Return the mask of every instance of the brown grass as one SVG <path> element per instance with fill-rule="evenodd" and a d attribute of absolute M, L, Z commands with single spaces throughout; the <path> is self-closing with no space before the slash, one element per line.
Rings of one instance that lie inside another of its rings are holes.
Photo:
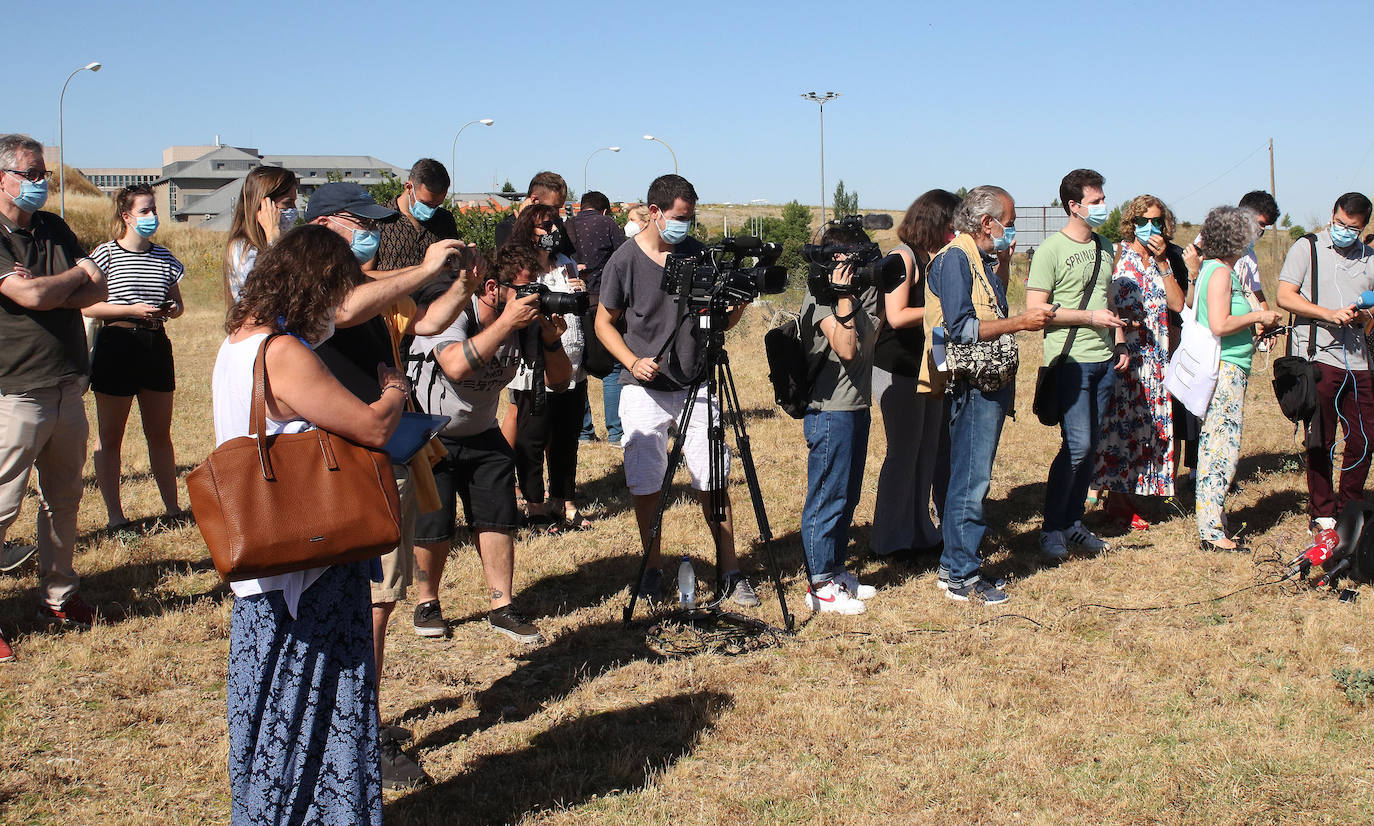
<path fill-rule="evenodd" d="M 486 630 L 479 570 L 469 545 L 457 552 L 445 581 L 445 610 L 455 625 L 449 641 L 422 640 L 409 633 L 405 605 L 391 632 L 382 698 L 383 719 L 409 727 L 436 786 L 386 798 L 389 823 L 1118 823 L 1357 823 L 1374 811 L 1374 736 L 1365 713 L 1350 706 L 1329 677 L 1335 666 L 1369 667 L 1370 602 L 1346 605 L 1312 592 L 1259 587 L 1213 602 L 1268 575 L 1250 558 L 1201 553 L 1191 517 L 1174 516 L 1143 534 L 1116 536 L 1113 552 L 1045 568 L 1035 556 L 1036 517 L 1056 436 L 1028 415 L 1038 341 L 1025 338 L 1018 419 L 1007 424 L 993 481 L 987 545 L 992 567 L 1012 577 L 1010 604 L 993 610 L 951 603 L 936 590 L 931 568 L 903 569 L 863 557 L 883 442 L 877 421 L 853 546 L 861 577 L 884 588 L 865 617 L 818 617 L 780 647 L 738 657 L 658 658 L 618 621 L 639 544 L 615 449 L 599 443 L 584 449 L 583 490 L 598 523 L 589 534 L 519 541 L 518 595 L 551 641 L 525 650 Z M 89 473 L 78 559 L 85 594 L 113 620 L 87 633 L 53 633 L 33 619 L 34 569 L 0 579 L 0 624 L 21 659 L 0 669 L 0 819 L 7 823 L 221 823 L 228 814 L 224 688 L 230 602 L 193 527 L 121 540 L 100 533 L 105 517 Z M 1303 484 L 1262 363 L 1253 376 L 1239 491 L 1230 498 L 1233 524 L 1269 556 L 1290 555 L 1306 542 Z M 765 323 L 756 311 L 730 339 L 778 553 L 787 565 L 789 604 L 806 620 L 797 573 L 804 458 L 799 422 L 774 415 L 758 341 Z M 204 247 L 188 259 L 188 315 L 172 325 L 181 385 L 174 433 L 183 465 L 194 464 L 212 447 L 208 371 L 221 334 L 216 242 L 187 232 L 164 242 Z M 126 507 L 131 517 L 152 516 L 160 508 L 135 419 L 126 442 Z M 682 503 L 668 513 L 665 548 L 707 556 L 700 514 Z M 751 549 L 758 533 L 736 468 L 734 493 L 742 548 Z M 29 500 L 11 538 L 32 538 L 35 501 Z M 1177 606 L 1155 611 L 1120 611 L 1084 605 Z M 768 596 L 758 616 L 780 622 L 776 601 Z M 756 547 L 745 562 L 762 567 Z"/>

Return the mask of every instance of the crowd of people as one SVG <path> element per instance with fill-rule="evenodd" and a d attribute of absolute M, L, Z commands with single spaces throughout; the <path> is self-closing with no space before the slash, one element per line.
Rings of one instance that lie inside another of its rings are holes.
<path fill-rule="evenodd" d="M 604 194 L 585 192 L 578 215 L 561 214 L 568 187 L 557 173 L 539 172 L 490 252 L 463 242 L 444 202 L 450 175 L 436 160 L 416 162 L 397 197 L 382 204 L 355 183 L 326 183 L 299 213 L 294 175 L 260 166 L 246 176 L 222 262 L 227 328 L 211 377 L 216 442 L 250 434 L 254 358 L 266 340 L 267 435 L 323 428 L 364 446 L 384 446 L 407 410 L 447 417 L 436 438 L 406 462 L 392 464 L 401 510 L 400 543 L 379 559 L 235 581 L 227 688 L 233 822 L 381 822 L 381 789 L 428 782 L 397 729 L 380 725 L 377 709 L 389 619 L 414 586 L 413 633 L 446 636 L 440 584 L 462 522 L 481 561 L 491 630 L 529 646 L 545 638 L 515 604 L 515 543 L 521 527 L 555 534 L 594 527 L 577 502 L 578 446 L 595 438 L 586 361 L 595 348 L 614 366 L 601 381 L 606 437 L 619 447 L 647 564 L 635 590 L 653 602 L 673 592 L 655 527 L 674 423 L 689 404 L 694 407 L 681 450 L 716 550 L 717 596 L 747 609 L 760 603 L 737 555 L 729 497 L 712 488 L 711 464 L 729 468 L 729 449 L 706 436 L 721 411 L 693 376 L 705 334 L 661 287 L 667 255 L 695 252 L 696 189 L 678 174 L 657 177 L 621 229 Z M 1008 584 L 984 568 L 985 505 L 1004 419 L 1011 413 L 1019 333 L 1043 332 L 1045 361 L 1037 377 L 1036 415 L 1059 428 L 1058 451 L 1049 465 L 1038 550 L 1049 561 L 1108 548 L 1082 521 L 1095 498 L 1135 530 L 1149 529 L 1146 505 L 1195 475 L 1198 540 L 1208 551 L 1244 550 L 1226 528 L 1225 497 L 1237 470 L 1246 387 L 1257 339 L 1282 320 L 1260 289 L 1253 244 L 1280 215 L 1272 195 L 1252 191 L 1237 206 L 1212 209 L 1194 243 L 1175 244 L 1175 216 L 1158 197 L 1139 194 L 1121 209 L 1119 245 L 1097 233 L 1110 214 L 1102 175 L 1082 168 L 1065 175 L 1058 191 L 1069 222 L 1035 250 L 1020 313 L 1007 303 L 1017 214 L 1011 193 L 983 185 L 961 197 L 937 188 L 916 198 L 897 226 L 902 279 L 891 292 L 853 288 L 854 262 L 843 253 L 810 267 L 830 288 L 807 291 L 799 325 L 811 370 L 804 432 L 807 481 L 800 529 L 812 611 L 858 615 L 879 591 L 859 581 L 846 562 L 866 461 L 875 393 L 888 445 L 879 477 L 869 549 L 880 559 L 939 558 L 936 582 L 951 600 L 1004 603 Z M 110 240 L 88 253 L 60 217 L 42 210 L 49 176 L 40 144 L 20 135 L 0 136 L 0 490 L 0 539 L 16 519 L 33 469 L 41 499 L 35 545 L 5 541 L 0 566 L 10 572 L 37 554 L 42 616 L 76 628 L 98 621 L 72 565 L 88 431 L 82 398 L 89 382 L 97 403 L 96 477 L 111 527 L 126 522 L 119 495 L 120 448 L 133 399 L 138 399 L 154 477 L 168 517 L 180 514 L 169 426 L 176 375 L 165 323 L 183 314 L 181 262 L 154 241 L 159 215 L 147 186 L 130 186 L 114 197 Z M 1293 244 L 1280 272 L 1277 305 L 1295 318 L 1290 347 L 1315 362 L 1319 411 L 1310 428 L 1307 472 L 1314 532 L 1330 531 L 1342 507 L 1362 498 L 1374 425 L 1374 389 L 1364 339 L 1374 321 L 1355 299 L 1374 286 L 1374 252 L 1357 237 L 1372 215 L 1368 198 L 1349 192 L 1336 201 L 1330 226 Z M 1165 390 L 1165 371 L 1183 324 L 1195 320 L 1219 340 L 1216 389 L 1202 417 L 1194 417 Z M 588 295 L 586 313 L 541 311 L 544 292 Z M 852 224 L 823 226 L 822 244 L 859 246 L 870 239 Z M 1338 490 L 1332 484 L 1338 421 L 1346 435 Z M 82 316 L 101 322 L 90 346 Z M 14 656 L 0 636 L 0 662 Z M 748 305 L 727 312 L 732 327 Z"/>

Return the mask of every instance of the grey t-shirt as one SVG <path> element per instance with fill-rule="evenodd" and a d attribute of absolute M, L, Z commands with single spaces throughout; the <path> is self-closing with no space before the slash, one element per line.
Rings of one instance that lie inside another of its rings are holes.
<path fill-rule="evenodd" d="M 801 305 L 802 327 L 808 337 L 808 355 L 813 366 L 816 359 L 827 359 L 818 371 L 810 393 L 809 409 L 835 412 L 868 409 L 871 398 L 871 379 L 878 320 L 864 305 L 862 296 L 853 318 L 859 343 L 859 352 L 854 359 L 846 363 L 837 356 L 820 327 L 821 321 L 834 315 L 834 306 L 816 303 L 809 291 Z"/>
<path fill-rule="evenodd" d="M 632 238 L 616 250 L 607 262 L 602 274 L 600 304 L 610 310 L 623 310 L 624 341 L 637 357 L 655 358 L 680 322 L 679 304 L 662 290 L 663 267 L 656 264 Z M 699 328 L 694 318 L 685 321 L 670 351 L 659 359 L 660 372 L 647 387 L 658 390 L 680 389 L 689 386 L 699 354 Z M 704 247 L 701 242 L 689 237 L 675 247 L 675 254 L 695 253 Z M 628 370 L 621 370 L 620 383 L 628 385 L 640 384 Z"/>
<path fill-rule="evenodd" d="M 441 432 L 444 436 L 457 439 L 482 433 L 497 425 L 496 415 L 501 392 L 515 375 L 522 361 L 532 363 L 536 355 L 538 325 L 514 333 L 500 345 L 491 359 L 475 374 L 456 382 L 449 379 L 438 365 L 435 357 L 446 349 L 476 336 L 482 329 L 478 314 L 478 298 L 474 296 L 468 308 L 443 332 L 433 336 L 416 336 L 409 351 L 420 361 L 411 363 L 410 371 L 418 401 L 427 413 L 451 416 L 450 424 Z"/>
<path fill-rule="evenodd" d="M 1357 240 L 1344 251 L 1333 246 L 1327 229 L 1316 234 L 1317 268 L 1317 304 L 1325 308 L 1349 307 L 1365 291 L 1374 289 L 1374 250 Z M 1342 327 L 1335 327 L 1317 322 L 1315 362 L 1343 369 L 1366 370 L 1367 365 L 1362 324 L 1357 323 Z M 1280 281 L 1296 285 L 1304 298 L 1311 300 L 1311 266 L 1312 248 L 1309 240 L 1300 238 L 1289 250 L 1279 276 Z M 1292 353 L 1306 357 L 1309 326 L 1308 319 L 1297 317 L 1292 335 Z"/>

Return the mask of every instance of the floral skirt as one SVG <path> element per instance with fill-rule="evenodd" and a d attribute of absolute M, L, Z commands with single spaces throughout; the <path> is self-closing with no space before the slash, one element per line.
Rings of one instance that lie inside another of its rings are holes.
<path fill-rule="evenodd" d="M 1216 389 L 1203 421 L 1199 442 L 1196 499 L 1196 513 L 1200 539 L 1211 541 L 1222 539 L 1228 534 L 1224 508 L 1224 497 L 1236 473 L 1241 446 L 1244 399 L 1248 382 L 1248 374 L 1236 365 L 1223 361 L 1220 366 Z"/>

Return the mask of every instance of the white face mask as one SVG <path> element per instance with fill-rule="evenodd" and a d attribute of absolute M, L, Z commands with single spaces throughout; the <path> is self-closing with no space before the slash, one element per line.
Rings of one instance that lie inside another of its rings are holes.
<path fill-rule="evenodd" d="M 625 233 L 626 237 L 633 237 L 640 232 L 642 228 L 636 221 L 627 221 L 625 228 Z"/>

